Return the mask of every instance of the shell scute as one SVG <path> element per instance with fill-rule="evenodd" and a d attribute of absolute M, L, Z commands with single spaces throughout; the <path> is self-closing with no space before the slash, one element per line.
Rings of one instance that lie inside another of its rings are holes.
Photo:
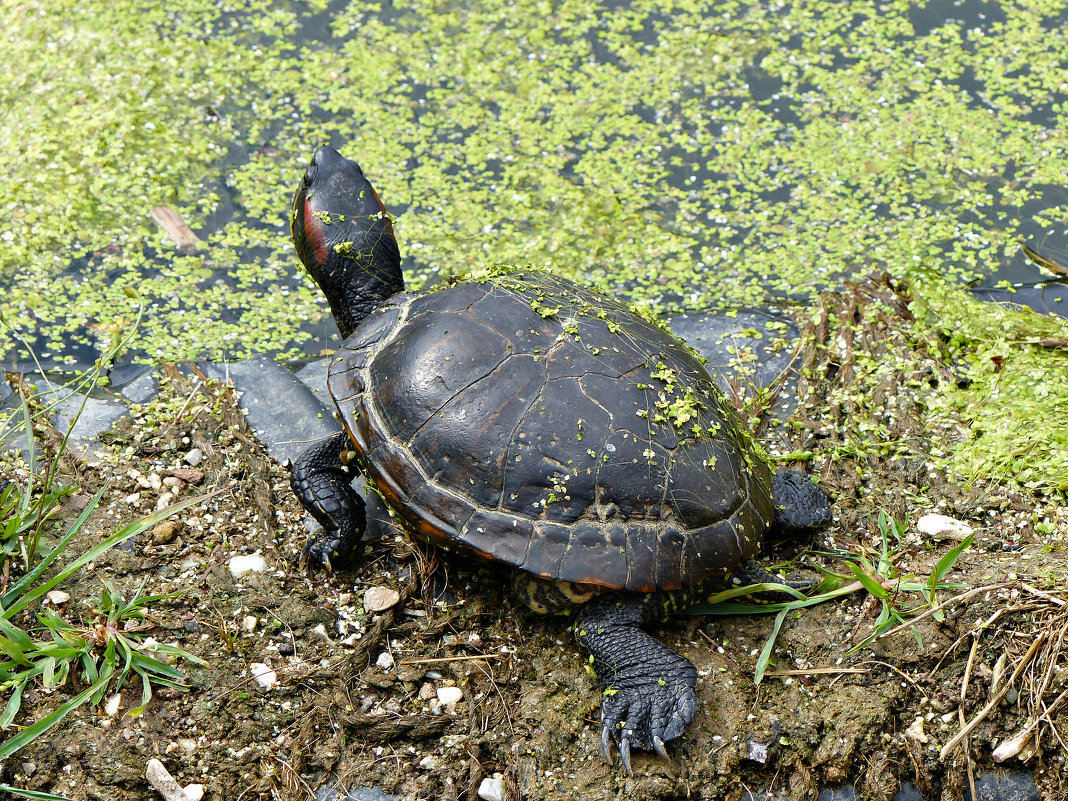
<path fill-rule="evenodd" d="M 518 272 L 503 277 L 457 284 L 417 297 L 401 293 L 369 317 L 345 343 L 331 367 L 330 386 L 365 471 L 407 525 L 431 541 L 479 554 L 552 579 L 639 591 L 674 588 L 728 571 L 756 550 L 771 519 L 770 474 L 698 359 L 680 341 L 616 303 L 559 278 Z"/>
<path fill-rule="evenodd" d="M 581 392 L 575 379 L 566 378 L 544 383 L 544 389 L 519 421 L 512 435 L 504 465 L 504 498 L 509 508 L 528 514 L 560 522 L 572 522 L 586 513 L 593 501 L 597 475 L 598 433 L 607 429 L 611 419 L 602 407 Z"/>
<path fill-rule="evenodd" d="M 519 525 L 518 519 L 514 518 L 515 526 L 501 528 L 499 516 L 490 510 L 476 509 L 460 531 L 457 540 L 480 554 L 514 565 L 522 564 L 531 542 L 533 524 Z"/>
<path fill-rule="evenodd" d="M 506 462 L 510 442 L 518 421 L 536 397 L 542 385 L 542 372 L 529 355 L 519 354 L 505 359 L 500 369 L 493 371 L 458 393 L 435 413 L 430 424 L 424 426 L 409 440 L 412 453 L 429 476 L 443 485 L 462 489 L 480 506 L 497 507 L 501 502 Z"/>
<path fill-rule="evenodd" d="M 393 435 L 407 442 L 459 392 L 477 382 L 499 367 L 507 355 L 504 342 L 483 326 L 456 312 L 410 318 L 402 332 L 379 350 L 368 368 L 376 404 L 389 411 L 389 425 Z"/>
<path fill-rule="evenodd" d="M 409 526 L 434 544 L 448 546 L 458 539 L 458 532 L 462 530 L 474 513 L 474 509 L 468 500 L 442 490 L 432 482 L 427 481 L 413 491 L 407 506 L 397 511 Z"/>
<path fill-rule="evenodd" d="M 494 287 L 480 299 L 472 304 L 469 312 L 472 317 L 506 341 L 511 353 L 547 353 L 554 341 L 558 327 L 553 321 L 530 313 L 529 302 Z"/>
<path fill-rule="evenodd" d="M 567 526 L 542 520 L 533 522 L 530 546 L 524 556 L 524 560 L 519 566 L 526 571 L 548 578 L 559 579 L 561 563 L 570 543 L 571 531 Z"/>
<path fill-rule="evenodd" d="M 572 528 L 569 546 L 563 555 L 560 564 L 560 574 L 567 575 L 588 571 L 589 565 L 596 564 L 598 568 L 598 576 L 608 585 L 625 585 L 628 575 L 627 556 L 626 549 L 612 542 L 611 538 L 605 529 L 597 525 L 579 523 Z"/>

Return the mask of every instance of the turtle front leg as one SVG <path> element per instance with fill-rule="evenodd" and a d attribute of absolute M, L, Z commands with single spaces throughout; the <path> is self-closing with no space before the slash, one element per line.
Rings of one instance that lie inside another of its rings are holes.
<path fill-rule="evenodd" d="M 775 510 L 772 528 L 780 534 L 787 534 L 814 529 L 829 523 L 833 519 L 830 502 L 825 492 L 804 473 L 796 470 L 781 468 L 773 474 L 772 487 Z"/>
<path fill-rule="evenodd" d="M 610 745 L 613 739 L 618 744 L 624 768 L 632 775 L 630 756 L 632 748 L 655 751 L 667 759 L 665 743 L 679 736 L 694 717 L 697 708 L 695 668 L 688 660 L 641 630 L 663 618 L 674 604 L 667 592 L 643 595 L 612 594 L 598 597 L 582 608 L 575 626 L 576 636 L 580 644 L 591 652 L 594 670 L 604 694 L 602 705 L 602 749 L 611 763 Z"/>
<path fill-rule="evenodd" d="M 364 500 L 349 486 L 352 478 L 345 468 L 340 456 L 350 447 L 346 432 L 341 432 L 305 450 L 291 465 L 291 487 L 303 506 L 323 528 L 323 533 L 309 541 L 303 550 L 301 563 L 315 567 L 320 565 L 331 571 L 334 564 L 348 561 L 364 532 L 366 521 Z"/>

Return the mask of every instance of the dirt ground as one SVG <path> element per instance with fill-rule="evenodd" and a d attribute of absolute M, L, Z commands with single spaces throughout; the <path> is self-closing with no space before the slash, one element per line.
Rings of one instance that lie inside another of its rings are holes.
<path fill-rule="evenodd" d="M 140 682 L 127 682 L 117 714 L 84 707 L 3 764 L 2 781 L 80 799 L 155 799 L 144 778 L 147 759 L 160 758 L 181 784 L 203 783 L 208 800 L 311 799 L 315 787 L 376 788 L 402 799 L 474 799 L 484 778 L 499 778 L 507 799 L 683 799 L 816 798 L 820 790 L 850 785 L 864 799 L 890 799 L 909 785 L 929 799 L 959 799 L 968 795 L 969 780 L 1001 767 L 1032 772 L 1044 799 L 1068 799 L 1063 707 L 1044 712 L 1067 688 L 1062 647 L 1068 626 L 1063 510 L 1014 487 L 953 483 L 923 459 L 922 392 L 892 391 L 880 409 L 904 439 L 916 435 L 910 455 L 870 452 L 830 459 L 870 415 L 847 401 L 825 402 L 850 381 L 848 360 L 814 348 L 805 364 L 796 423 L 764 433 L 780 450 L 814 453 L 808 465 L 834 499 L 834 523 L 803 541 L 769 544 L 768 563 L 813 576 L 820 567 L 848 574 L 841 552 L 879 549 L 878 510 L 910 525 L 893 550 L 896 569 L 923 582 L 955 541 L 918 534 L 918 517 L 934 510 L 970 524 L 976 539 L 944 579 L 960 586 L 961 599 L 910 627 L 851 651 L 870 634 L 883 604 L 863 591 L 790 614 L 777 637 L 766 677 L 754 684 L 756 661 L 771 632 L 774 615 L 681 616 L 660 627 L 659 637 L 691 659 L 699 670 L 700 712 L 682 737 L 668 745 L 672 762 L 638 753 L 632 778 L 600 755 L 598 693 L 562 617 L 538 617 L 510 596 L 506 574 L 424 547 L 381 518 L 356 570 L 306 576 L 297 563 L 308 534 L 284 468 L 270 459 L 249 432 L 232 389 L 169 369 L 158 399 L 138 407 L 107 436 L 105 458 L 64 463 L 65 478 L 82 486 L 64 511 L 67 521 L 105 484 L 105 497 L 74 554 L 124 522 L 157 509 L 160 495 L 173 485 L 179 498 L 222 490 L 97 561 L 67 584 L 66 619 L 87 625 L 101 577 L 130 593 L 145 579 L 144 593 L 184 592 L 151 608 L 151 636 L 208 660 L 208 668 L 181 662 L 189 691 L 161 689 L 141 717 L 123 716 L 140 702 Z M 28 725 L 71 697 L 70 688 L 28 693 L 16 725 Z M 993 749 L 1038 719 L 1026 762 L 993 763 Z M 1008 686 L 965 742 L 940 759 L 939 750 Z M 365 592 L 373 587 L 396 590 L 400 601 L 386 609 L 367 612 Z M 267 569 L 234 578 L 229 559 L 259 552 Z M 265 663 L 277 673 L 277 685 L 264 690 L 250 674 L 251 663 Z M 910 369 L 927 370 L 938 356 L 912 348 Z M 889 599 L 901 611 L 923 605 L 920 595 L 900 593 Z M 879 332 L 850 346 L 877 356 Z M 204 458 L 193 470 L 183 458 L 195 447 Z M 816 322 L 809 341 L 834 338 Z"/>

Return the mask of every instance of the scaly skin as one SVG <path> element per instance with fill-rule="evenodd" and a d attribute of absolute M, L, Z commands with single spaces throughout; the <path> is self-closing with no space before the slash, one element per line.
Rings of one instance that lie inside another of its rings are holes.
<path fill-rule="evenodd" d="M 592 655 L 594 670 L 604 694 L 602 705 L 602 746 L 606 758 L 611 762 L 610 743 L 614 740 L 619 747 L 624 768 L 631 775 L 630 750 L 653 750 L 667 759 L 665 743 L 680 735 L 693 718 L 697 708 L 696 669 L 689 661 L 643 631 L 668 615 L 680 598 L 678 593 L 657 593 L 638 595 L 612 593 L 595 599 L 582 608 L 575 626 L 576 638 Z"/>
<path fill-rule="evenodd" d="M 602 750 L 611 763 L 610 743 L 615 740 L 619 748 L 625 770 L 632 775 L 630 753 L 632 749 L 653 751 L 668 759 L 665 744 L 680 735 L 693 718 L 697 708 L 695 668 L 689 661 L 642 630 L 666 619 L 679 610 L 725 588 L 769 583 L 806 591 L 815 583 L 785 581 L 769 573 L 753 560 L 744 560 L 731 575 L 675 591 L 644 594 L 612 593 L 597 597 L 582 607 L 574 628 L 577 641 L 593 656 L 593 667 L 604 695 L 602 703 Z M 768 592 L 749 597 L 754 603 L 771 603 L 793 599 L 789 594 Z"/>
<path fill-rule="evenodd" d="M 772 490 L 775 506 L 775 512 L 772 528 L 774 532 L 781 535 L 817 528 L 830 522 L 832 517 L 829 499 L 805 473 L 788 469 L 778 469 L 772 478 Z"/>
<path fill-rule="evenodd" d="M 324 567 L 330 571 L 335 563 L 340 564 L 349 560 L 365 529 L 365 505 L 363 499 L 350 486 L 352 476 L 342 463 L 342 454 L 351 447 L 348 435 L 343 431 L 304 451 L 291 466 L 291 486 L 303 506 L 323 528 L 323 532 L 308 542 L 302 553 L 302 563 L 311 567 Z"/>

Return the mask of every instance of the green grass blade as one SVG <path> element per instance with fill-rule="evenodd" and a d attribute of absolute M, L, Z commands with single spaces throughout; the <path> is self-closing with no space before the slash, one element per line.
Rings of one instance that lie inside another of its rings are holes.
<path fill-rule="evenodd" d="M 774 622 L 772 631 L 762 649 L 757 661 L 754 680 L 758 686 L 761 682 L 769 662 L 774 645 L 786 616 L 790 610 L 785 608 L 779 612 Z"/>
<path fill-rule="evenodd" d="M 10 698 L 3 711 L 0 715 L 0 729 L 7 729 L 17 714 L 21 706 L 22 693 L 25 685 L 20 683 L 15 685 Z"/>
<path fill-rule="evenodd" d="M 50 689 L 54 686 L 56 660 L 54 656 L 47 656 L 42 661 L 42 681 L 45 688 Z"/>
<path fill-rule="evenodd" d="M 938 562 L 928 581 L 928 590 L 932 599 L 937 588 L 946 574 L 950 571 L 962 554 L 966 550 L 971 546 L 974 538 L 974 534 L 968 534 L 963 540 L 944 555 Z"/>
<path fill-rule="evenodd" d="M 0 763 L 9 757 L 60 722 L 68 713 L 82 704 L 102 686 L 106 684 L 110 675 L 87 688 L 71 699 L 49 715 L 34 723 L 0 744 Z"/>
<path fill-rule="evenodd" d="M 74 627 L 60 616 L 53 608 L 45 608 L 36 615 L 38 620 L 45 628 L 49 630 L 53 637 L 58 642 L 64 639 L 62 634 L 75 632 Z"/>
<path fill-rule="evenodd" d="M 5 785 L 0 785 L 0 792 L 4 792 L 30 799 L 37 799 L 41 801 L 72 801 L 72 799 L 39 791 L 30 790 L 26 790 Z"/>
<path fill-rule="evenodd" d="M 803 600 L 809 597 L 802 592 L 786 585 L 770 582 L 730 588 L 708 597 L 707 602 L 712 604 L 760 593 L 779 593 L 792 596 L 799 600 Z"/>
<path fill-rule="evenodd" d="M 5 609 L 29 587 L 34 583 L 37 579 L 65 550 L 68 544 L 81 529 L 90 515 L 99 503 L 107 489 L 107 484 L 94 497 L 70 527 L 67 532 L 57 545 L 30 571 L 11 587 L 0 599 L 0 606 Z M 10 618 L 11 614 L 3 614 L 5 618 Z"/>
<path fill-rule="evenodd" d="M 26 667 L 32 667 L 32 662 L 25 653 L 23 649 L 6 637 L 0 636 L 0 651 L 10 658 L 13 662 Z"/>
<path fill-rule="evenodd" d="M 139 672 L 147 670 L 157 674 L 177 680 L 183 679 L 184 675 L 181 671 L 166 663 L 155 659 L 140 652 L 132 652 L 132 660 L 134 669 Z"/>
<path fill-rule="evenodd" d="M 151 683 L 147 675 L 141 670 L 135 667 L 135 671 L 140 675 L 142 682 L 142 701 L 141 705 L 126 712 L 124 716 L 132 719 L 140 716 L 152 698 L 152 692 Z"/>
<path fill-rule="evenodd" d="M 84 676 L 92 683 L 96 683 L 99 679 L 99 675 L 97 671 L 95 660 L 92 655 L 88 651 L 82 653 L 80 657 L 82 664 Z"/>
<path fill-rule="evenodd" d="M 153 648 L 153 652 L 156 653 L 171 655 L 190 661 L 206 667 L 209 663 L 195 655 L 181 649 L 176 646 L 162 644 L 158 644 Z"/>
<path fill-rule="evenodd" d="M 135 597 L 126 607 L 126 612 L 137 608 L 143 608 L 160 601 L 178 597 L 187 593 L 189 588 L 172 592 L 146 596 L 142 597 Z"/>
<path fill-rule="evenodd" d="M 37 647 L 32 638 L 20 628 L 13 625 L 7 620 L 0 618 L 0 634 L 9 639 L 22 650 L 31 650 Z"/>
<path fill-rule="evenodd" d="M 798 609 L 822 603 L 857 592 L 857 587 L 836 587 L 812 596 L 802 596 L 804 600 L 800 600 L 770 604 L 751 604 L 732 602 L 723 599 L 740 595 L 735 589 L 712 595 L 707 601 L 691 606 L 686 610 L 687 614 L 701 615 L 767 614 L 787 609 Z M 760 585 L 775 588 L 782 585 Z"/>
<path fill-rule="evenodd" d="M 859 566 L 851 562 L 847 562 L 847 565 L 861 585 L 873 596 L 881 600 L 888 600 L 889 594 L 879 581 L 868 574 Z"/>

